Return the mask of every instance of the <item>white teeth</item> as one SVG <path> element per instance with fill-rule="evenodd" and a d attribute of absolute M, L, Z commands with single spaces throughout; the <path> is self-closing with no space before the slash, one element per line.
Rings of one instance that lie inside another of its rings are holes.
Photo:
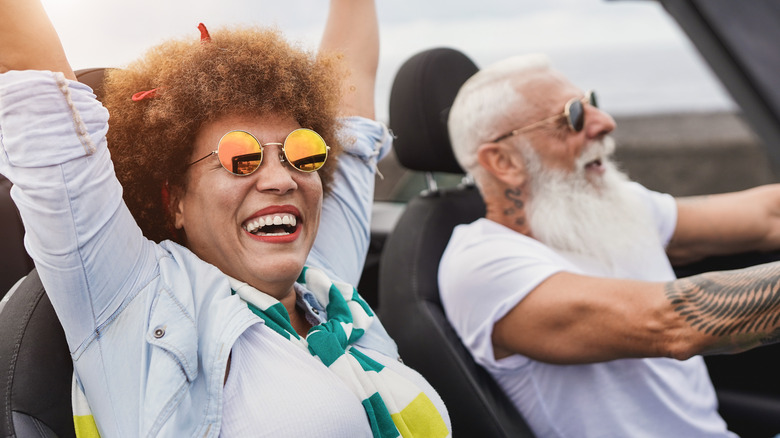
<path fill-rule="evenodd" d="M 276 236 L 289 234 L 289 232 L 263 233 L 259 230 L 264 227 L 273 225 L 277 226 L 280 225 L 284 225 L 292 227 L 295 227 L 297 223 L 296 217 L 292 214 L 282 213 L 283 214 L 270 215 L 259 217 L 247 222 L 243 227 L 247 231 L 251 233 L 272 236 Z"/>

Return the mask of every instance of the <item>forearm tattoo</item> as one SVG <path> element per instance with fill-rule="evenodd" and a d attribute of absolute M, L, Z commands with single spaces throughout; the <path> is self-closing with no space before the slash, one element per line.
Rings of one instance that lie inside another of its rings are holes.
<path fill-rule="evenodd" d="M 680 279 L 666 285 L 665 292 L 676 312 L 685 317 L 689 324 L 700 331 L 717 337 L 730 338 L 729 345 L 739 348 L 747 348 L 759 344 L 764 345 L 780 341 L 780 330 L 778 326 L 780 319 L 780 264 L 773 263 L 736 271 L 707 273 L 688 278 Z"/>

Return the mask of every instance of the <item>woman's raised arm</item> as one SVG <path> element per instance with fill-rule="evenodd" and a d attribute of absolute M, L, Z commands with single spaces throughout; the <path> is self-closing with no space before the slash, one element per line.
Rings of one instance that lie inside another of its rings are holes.
<path fill-rule="evenodd" d="M 339 109 L 340 116 L 349 118 L 342 133 L 353 139 L 342 142 L 346 152 L 339 157 L 338 166 L 330 195 L 325 197 L 319 231 L 308 261 L 312 265 L 322 268 L 344 281 L 356 285 L 360 279 L 370 240 L 370 228 L 376 164 L 390 149 L 391 139 L 387 129 L 381 124 L 366 120 L 375 118 L 374 99 L 375 78 L 378 64 L 379 46 L 378 21 L 374 0 L 332 0 L 319 52 L 324 55 L 340 54 L 343 58 L 341 77 L 342 96 Z"/>
<path fill-rule="evenodd" d="M 374 99 L 375 83 L 379 53 L 379 38 L 376 8 L 374 0 L 331 0 L 327 22 L 320 46 L 320 53 L 341 53 L 345 58 L 348 71 L 342 81 L 342 93 L 341 116 L 359 116 L 375 119 Z"/>
<path fill-rule="evenodd" d="M 69 64 L 58 36 L 42 5 L 40 0 L 0 0 L 0 57 L 0 74 L 12 70 L 48 70 L 64 73 L 67 78 L 75 80 L 75 76 Z"/>

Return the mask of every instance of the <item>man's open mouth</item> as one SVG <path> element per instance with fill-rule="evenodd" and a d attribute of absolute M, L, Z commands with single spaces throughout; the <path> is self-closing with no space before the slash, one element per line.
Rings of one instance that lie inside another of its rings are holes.
<path fill-rule="evenodd" d="M 291 234 L 296 231 L 297 223 L 297 219 L 294 214 L 283 213 L 278 214 L 273 214 L 257 217 L 245 223 L 243 227 L 246 231 L 254 235 L 263 236 L 283 236 Z"/>
<path fill-rule="evenodd" d="M 602 162 L 601 157 L 597 159 L 593 160 L 586 163 L 585 167 L 586 171 L 587 169 L 600 168 L 602 167 Z"/>

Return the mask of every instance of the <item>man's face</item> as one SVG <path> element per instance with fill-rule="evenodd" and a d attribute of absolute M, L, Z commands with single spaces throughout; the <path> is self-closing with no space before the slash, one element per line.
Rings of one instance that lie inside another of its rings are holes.
<path fill-rule="evenodd" d="M 528 125 L 561 113 L 561 117 L 554 118 L 521 135 L 532 144 L 535 151 L 545 168 L 561 170 L 567 172 L 583 172 L 590 181 L 600 180 L 606 170 L 604 163 L 605 157 L 603 148 L 592 148 L 588 146 L 601 140 L 616 128 L 613 117 L 586 102 L 583 106 L 584 116 L 583 128 L 577 132 L 570 128 L 563 114 L 566 103 L 573 99 L 583 99 L 585 94 L 557 72 L 545 72 L 524 83 L 520 88 L 526 98 L 527 102 L 520 110 L 515 120 L 521 121 L 521 126 Z"/>

